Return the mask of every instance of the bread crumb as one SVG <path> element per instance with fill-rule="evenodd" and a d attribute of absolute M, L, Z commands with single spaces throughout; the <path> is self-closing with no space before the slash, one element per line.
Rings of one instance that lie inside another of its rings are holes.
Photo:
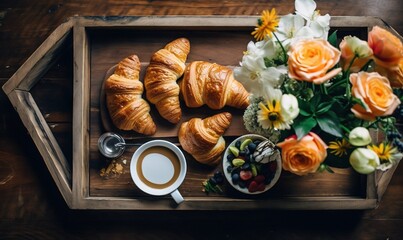
<path fill-rule="evenodd" d="M 112 160 L 109 165 L 105 168 L 102 168 L 100 171 L 100 176 L 103 177 L 108 178 L 112 177 L 116 177 L 121 174 L 122 174 L 124 169 L 122 165 L 123 164 L 118 163 L 116 160 Z"/>

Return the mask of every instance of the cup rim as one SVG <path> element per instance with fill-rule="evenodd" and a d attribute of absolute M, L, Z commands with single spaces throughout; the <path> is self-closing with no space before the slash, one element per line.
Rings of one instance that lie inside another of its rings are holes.
<path fill-rule="evenodd" d="M 165 140 L 161 140 L 152 140 L 143 144 L 138 148 L 136 150 L 132 156 L 130 166 L 130 171 L 131 177 L 136 186 L 142 191 L 151 195 L 158 196 L 167 195 L 177 190 L 184 180 L 187 172 L 187 166 L 186 159 L 183 153 L 177 146 L 170 142 Z M 160 146 L 165 147 L 173 151 L 178 158 L 180 165 L 180 173 L 178 179 L 171 185 L 165 188 L 160 189 L 156 189 L 148 186 L 141 181 L 137 175 L 136 170 L 136 166 L 138 159 L 142 152 L 154 146 Z"/>

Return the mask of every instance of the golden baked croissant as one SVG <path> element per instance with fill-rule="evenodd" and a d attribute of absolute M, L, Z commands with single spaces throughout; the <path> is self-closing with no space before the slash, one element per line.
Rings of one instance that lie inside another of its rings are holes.
<path fill-rule="evenodd" d="M 221 109 L 226 105 L 241 109 L 245 109 L 249 104 L 249 94 L 240 82 L 234 79 L 233 72 L 230 68 L 213 63 L 202 61 L 193 61 L 186 68 L 183 78 L 179 83 L 182 97 L 188 107 L 199 107 L 205 104 L 213 109 Z"/>
<path fill-rule="evenodd" d="M 221 159 L 221 155 L 225 148 L 225 141 L 222 136 L 231 123 L 232 115 L 227 112 L 223 112 L 204 119 L 198 118 L 193 118 L 188 121 L 181 124 L 178 135 L 180 143 L 183 149 L 194 157 L 200 163 L 211 165 L 216 165 Z"/>
<path fill-rule="evenodd" d="M 113 74 L 105 81 L 105 87 L 107 107 L 113 123 L 116 127 L 122 130 L 132 130 L 147 135 L 153 135 L 156 131 L 156 126 L 150 114 L 150 106 L 142 97 L 143 89 L 143 85 L 141 81 L 139 81 L 140 61 L 136 55 L 132 55 L 119 62 Z"/>
<path fill-rule="evenodd" d="M 178 123 L 182 114 L 179 99 L 179 87 L 176 81 L 182 76 L 186 66 L 185 64 L 187 56 L 190 50 L 190 44 L 187 38 L 179 38 L 169 43 L 162 49 L 153 54 L 151 58 L 149 66 L 148 65 L 144 81 L 146 92 L 146 96 L 148 100 L 155 105 L 160 115 L 172 123 Z"/>

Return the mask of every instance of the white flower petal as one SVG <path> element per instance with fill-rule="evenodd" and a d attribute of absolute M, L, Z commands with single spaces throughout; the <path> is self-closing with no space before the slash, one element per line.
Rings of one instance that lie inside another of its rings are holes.
<path fill-rule="evenodd" d="M 304 27 L 305 22 L 303 18 L 302 17 L 298 15 L 289 14 L 280 18 L 278 30 L 277 28 L 277 35 L 280 41 L 282 42 L 283 46 L 288 47 L 291 41 L 295 36 L 298 31 L 303 27 Z"/>
<path fill-rule="evenodd" d="M 282 93 L 280 89 L 275 89 L 269 85 L 267 85 L 263 87 L 264 92 L 263 93 L 263 97 L 269 101 L 271 101 L 270 102 L 274 100 L 278 102 L 281 100 Z"/>
<path fill-rule="evenodd" d="M 264 83 L 264 84 L 268 84 L 272 86 L 271 87 L 275 88 L 279 87 L 282 83 L 282 77 L 283 73 L 276 68 L 274 67 L 270 67 L 261 72 L 261 78 Z"/>
<path fill-rule="evenodd" d="M 293 120 L 298 116 L 299 112 L 299 107 L 297 98 L 293 95 L 289 94 L 283 94 L 281 100 L 281 114 L 285 122 L 289 123 L 290 121 L 292 124 L 292 120 Z"/>
<path fill-rule="evenodd" d="M 352 167 L 358 172 L 362 174 L 368 174 L 373 172 L 379 166 L 380 162 L 378 155 L 373 151 L 369 149 L 365 148 L 357 148 L 352 152 L 350 156 L 349 161 Z"/>
<path fill-rule="evenodd" d="M 316 22 L 321 26 L 325 28 L 329 27 L 330 23 L 330 20 L 331 18 L 329 14 L 327 14 L 323 16 L 318 15 L 315 20 L 315 22 Z"/>
<path fill-rule="evenodd" d="M 316 5 L 315 1 L 311 0 L 296 0 L 295 3 L 296 14 L 300 15 L 308 21 L 310 21 L 314 12 L 316 9 Z"/>
<path fill-rule="evenodd" d="M 321 38 L 326 40 L 327 38 L 329 28 L 321 26 L 318 22 L 312 22 L 310 26 L 309 26 L 312 31 L 313 34 L 315 38 Z"/>
<path fill-rule="evenodd" d="M 367 128 L 361 127 L 355 127 L 349 134 L 349 142 L 354 146 L 364 146 L 369 144 L 373 141 L 372 140 L 371 136 Z"/>

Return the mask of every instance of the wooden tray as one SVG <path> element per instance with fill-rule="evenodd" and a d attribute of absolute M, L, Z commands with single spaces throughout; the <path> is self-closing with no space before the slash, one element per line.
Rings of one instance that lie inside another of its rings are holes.
<path fill-rule="evenodd" d="M 317 174 L 301 177 L 283 171 L 278 183 L 269 192 L 256 196 L 246 196 L 233 190 L 229 185 L 225 184 L 223 194 L 207 194 L 202 191 L 202 182 L 222 167 L 213 168 L 200 165 L 187 154 L 188 172 L 180 190 L 186 201 L 177 207 L 170 197 L 151 197 L 137 189 L 131 180 L 129 171 L 130 159 L 136 147 L 129 148 L 121 158 L 116 160 L 124 165 L 124 173 L 115 177 L 105 178 L 100 176 L 100 170 L 108 165 L 110 160 L 103 158 L 97 149 L 97 140 L 102 133 L 113 129 L 102 121 L 100 99 L 101 87 L 106 75 L 114 65 L 122 59 L 132 54 L 138 54 L 144 69 L 153 53 L 175 38 L 186 37 L 191 41 L 191 50 L 187 61 L 204 60 L 230 66 L 238 65 L 248 42 L 252 40 L 250 33 L 258 17 L 243 16 L 208 17 L 194 16 L 172 16 L 170 17 L 75 17 L 58 27 L 12 77 L 3 87 L 33 139 L 68 206 L 75 209 L 126 209 L 149 210 L 232 210 L 259 209 L 369 209 L 377 206 L 392 176 L 396 166 L 386 172 L 379 172 L 366 176 L 359 175 L 350 169 L 336 169 L 334 174 L 327 173 Z M 30 92 L 36 84 L 60 55 L 60 51 L 68 41 L 72 41 L 74 54 L 73 67 L 72 160 L 66 157 L 47 122 Z M 368 31 L 372 26 L 377 25 L 393 30 L 380 19 L 369 17 L 332 17 L 331 24 L 332 30 L 338 29 L 339 36 L 352 35 L 365 39 Z M 128 139 L 138 139 L 142 141 L 155 138 L 161 138 L 174 142 L 178 141 L 175 132 L 176 126 L 157 119 L 159 130 L 156 135 L 146 139 L 131 132 L 120 132 Z M 242 111 L 227 108 L 222 111 L 230 111 L 234 116 L 234 121 L 225 135 L 227 142 L 245 132 L 242 121 Z M 206 108 L 188 109 L 182 105 L 185 119 L 194 116 L 206 116 L 220 111 L 213 111 Z M 157 114 L 152 108 L 152 114 Z"/>

